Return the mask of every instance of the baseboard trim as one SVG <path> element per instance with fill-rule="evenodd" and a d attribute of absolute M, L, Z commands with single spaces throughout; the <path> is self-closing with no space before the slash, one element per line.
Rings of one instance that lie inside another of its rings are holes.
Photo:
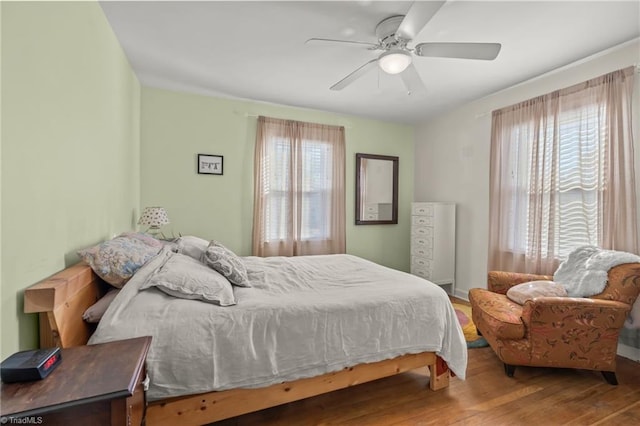
<path fill-rule="evenodd" d="M 469 301 L 468 294 L 468 290 L 457 289 L 457 287 L 454 293 L 454 296 L 463 300 L 468 301 Z"/>
<path fill-rule="evenodd" d="M 627 358 L 633 361 L 640 362 L 640 348 L 632 347 L 618 342 L 617 354 L 625 358 Z"/>

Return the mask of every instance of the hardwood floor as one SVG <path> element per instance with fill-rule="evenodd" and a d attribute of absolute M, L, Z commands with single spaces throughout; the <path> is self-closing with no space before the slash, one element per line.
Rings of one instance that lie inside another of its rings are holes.
<path fill-rule="evenodd" d="M 226 420 L 212 424 L 216 426 L 301 426 L 324 425 L 369 426 L 476 425 L 502 426 L 575 425 L 613 425 L 617 426 L 640 425 L 640 363 L 618 356 L 617 372 L 618 386 L 608 385 L 600 373 L 587 370 L 517 367 L 513 379 L 506 376 L 502 365 L 490 347 L 467 350 L 469 358 L 466 381 L 452 377 L 449 388 L 434 393 L 428 387 L 428 370 L 420 369 L 391 377 Z M 453 302 L 469 305 L 467 301 L 451 297 Z"/>
<path fill-rule="evenodd" d="M 518 367 L 513 378 L 508 378 L 504 373 L 503 366 L 489 347 L 470 350 L 466 382 L 453 377 L 449 388 L 435 392 L 428 389 L 428 371 L 417 370 L 327 394 L 218 422 L 215 426 L 236 426 L 257 425 L 261 426 L 326 425 L 378 426 L 385 425 L 543 425 L 640 425 L 640 364 L 619 356 L 617 374 L 619 385 L 614 387 L 606 383 L 600 373 L 582 370 Z"/>

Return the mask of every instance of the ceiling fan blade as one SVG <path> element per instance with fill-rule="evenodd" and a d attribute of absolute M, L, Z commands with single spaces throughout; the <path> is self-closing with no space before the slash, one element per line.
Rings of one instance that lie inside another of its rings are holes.
<path fill-rule="evenodd" d="M 396 36 L 405 40 L 413 40 L 443 5 L 447 1 L 415 1 L 412 5 L 398 28 L 396 32 Z"/>
<path fill-rule="evenodd" d="M 408 95 L 424 93 L 426 92 L 426 88 L 415 67 L 413 64 L 410 64 L 400 75 L 408 91 Z"/>
<path fill-rule="evenodd" d="M 372 68 L 377 63 L 378 59 L 377 58 L 368 62 L 363 65 L 332 86 L 331 85 L 330 90 L 336 91 L 341 90 L 359 78 Z"/>
<path fill-rule="evenodd" d="M 416 45 L 414 53 L 419 56 L 428 57 L 441 57 L 469 59 L 488 60 L 495 60 L 501 49 L 501 44 L 497 43 L 468 43 L 446 42 L 437 42 L 431 43 L 427 42 Z"/>
<path fill-rule="evenodd" d="M 343 43 L 351 44 L 355 44 L 368 47 L 372 50 L 380 46 L 374 43 L 358 41 L 344 40 L 331 39 L 319 38 L 312 38 L 305 41 L 305 44 L 317 44 L 336 43 L 345 44 Z"/>

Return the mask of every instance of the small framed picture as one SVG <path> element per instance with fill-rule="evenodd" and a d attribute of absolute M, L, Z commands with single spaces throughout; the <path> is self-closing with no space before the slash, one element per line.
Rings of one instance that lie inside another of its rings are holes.
<path fill-rule="evenodd" d="M 204 174 L 223 175 L 223 156 L 216 155 L 198 154 L 198 159 L 197 170 L 198 174 Z"/>

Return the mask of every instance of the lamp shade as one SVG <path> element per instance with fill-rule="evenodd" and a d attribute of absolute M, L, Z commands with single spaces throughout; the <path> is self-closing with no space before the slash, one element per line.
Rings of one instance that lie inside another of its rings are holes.
<path fill-rule="evenodd" d="M 139 225 L 147 225 L 153 228 L 156 228 L 170 223 L 166 210 L 162 207 L 145 207 L 140 218 L 138 222 Z"/>
<path fill-rule="evenodd" d="M 412 60 L 411 55 L 407 52 L 403 50 L 397 49 L 392 49 L 388 51 L 381 54 L 378 60 L 378 64 L 382 70 L 389 74 L 397 74 L 403 71 L 411 64 Z"/>

